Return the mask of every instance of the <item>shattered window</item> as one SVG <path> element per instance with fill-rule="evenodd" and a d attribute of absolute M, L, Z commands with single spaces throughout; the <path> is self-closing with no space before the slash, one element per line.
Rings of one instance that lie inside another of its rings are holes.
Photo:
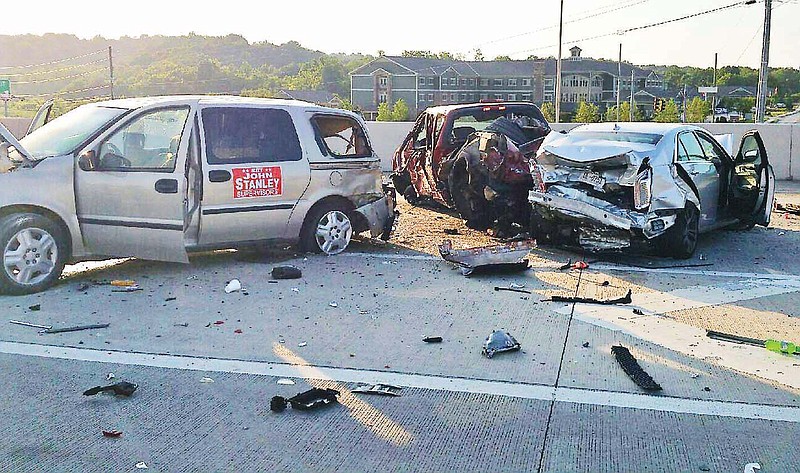
<path fill-rule="evenodd" d="M 321 151 L 326 154 L 344 158 L 367 157 L 372 156 L 372 151 L 368 143 L 365 133 L 358 122 L 350 117 L 334 115 L 315 115 L 311 121 L 324 146 L 320 145 Z"/>

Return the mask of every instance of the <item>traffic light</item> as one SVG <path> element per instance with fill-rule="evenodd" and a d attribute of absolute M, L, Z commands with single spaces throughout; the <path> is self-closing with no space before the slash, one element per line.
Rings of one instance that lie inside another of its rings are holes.
<path fill-rule="evenodd" d="M 658 114 L 658 113 L 662 112 L 665 106 L 665 99 L 661 98 L 655 98 L 654 101 L 654 114 Z"/>

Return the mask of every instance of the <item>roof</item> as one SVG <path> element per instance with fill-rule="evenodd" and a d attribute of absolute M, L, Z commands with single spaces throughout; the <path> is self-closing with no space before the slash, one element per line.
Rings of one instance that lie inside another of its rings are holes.
<path fill-rule="evenodd" d="M 473 108 L 480 108 L 490 106 L 529 106 L 536 107 L 536 105 L 530 102 L 473 102 L 475 103 L 460 104 L 436 106 L 427 108 L 424 112 L 436 114 L 446 114 L 454 110 L 457 110 Z"/>
<path fill-rule="evenodd" d="M 156 96 L 118 99 L 96 102 L 95 104 L 100 106 L 133 109 L 149 106 L 158 105 L 177 105 L 191 103 L 195 102 L 204 105 L 268 105 L 290 107 L 300 107 L 306 109 L 314 109 L 327 110 L 326 108 L 312 103 L 297 100 L 266 98 L 248 97 L 221 95 L 178 95 L 176 96 Z"/>
<path fill-rule="evenodd" d="M 562 74 L 567 73 L 604 72 L 616 76 L 619 71 L 619 63 L 615 61 L 591 59 L 582 57 L 580 61 L 568 60 L 562 60 Z M 634 72 L 634 76 L 640 78 L 648 76 L 655 71 L 649 69 L 645 69 L 623 62 L 621 66 L 622 77 L 630 77 L 632 69 Z M 550 76 L 556 75 L 557 69 L 557 62 L 555 58 L 549 58 L 545 60 L 545 75 Z"/>
<path fill-rule="evenodd" d="M 680 123 L 633 122 L 605 122 L 603 123 L 596 123 L 581 125 L 575 128 L 571 131 L 606 131 L 629 132 L 636 132 L 658 134 L 663 135 L 681 129 L 699 129 L 699 127 Z"/>
<path fill-rule="evenodd" d="M 327 104 L 341 100 L 338 95 L 324 90 L 313 90 L 305 89 L 303 90 L 280 90 L 279 93 L 290 99 L 292 99 L 319 104 Z"/>

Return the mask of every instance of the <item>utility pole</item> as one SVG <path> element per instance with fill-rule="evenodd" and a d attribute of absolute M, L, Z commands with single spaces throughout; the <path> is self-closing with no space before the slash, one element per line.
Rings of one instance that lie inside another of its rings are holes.
<path fill-rule="evenodd" d="M 561 84 L 562 80 L 562 46 L 563 24 L 563 12 L 564 0 L 560 0 L 559 30 L 559 38 L 557 62 L 555 97 L 555 123 L 560 123 Z"/>
<path fill-rule="evenodd" d="M 112 99 L 115 99 L 114 92 L 114 75 L 113 62 L 112 47 L 109 45 L 108 50 L 109 67 L 110 77 L 110 94 Z"/>
<path fill-rule="evenodd" d="M 717 88 L 717 77 L 718 57 L 718 53 L 715 53 L 714 58 L 713 82 L 713 87 Z M 715 122 L 717 103 L 717 97 L 718 93 L 714 92 L 712 96 L 712 122 Z"/>
<path fill-rule="evenodd" d="M 632 122 L 634 121 L 634 69 L 633 66 L 631 70 L 630 93 L 630 98 L 629 117 L 629 121 Z"/>
<path fill-rule="evenodd" d="M 764 121 L 765 115 L 769 66 L 768 65 L 769 59 L 771 16 L 771 10 L 772 0 L 765 0 L 765 10 L 763 34 L 762 47 L 761 64 L 759 73 L 759 77 L 756 108 L 756 116 L 754 121 L 757 123 Z"/>
<path fill-rule="evenodd" d="M 622 49 L 622 45 L 620 42 L 619 46 L 618 69 L 617 83 L 616 104 L 616 119 L 618 122 L 620 118 L 621 82 L 621 77 Z"/>

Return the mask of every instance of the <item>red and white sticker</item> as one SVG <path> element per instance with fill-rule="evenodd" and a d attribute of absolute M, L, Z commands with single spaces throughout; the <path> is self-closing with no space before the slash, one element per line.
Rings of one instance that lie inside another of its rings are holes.
<path fill-rule="evenodd" d="M 282 178 L 280 166 L 272 166 L 268 167 L 259 167 L 237 168 L 232 169 L 233 179 L 233 199 L 272 196 L 278 196 L 282 195 Z"/>

